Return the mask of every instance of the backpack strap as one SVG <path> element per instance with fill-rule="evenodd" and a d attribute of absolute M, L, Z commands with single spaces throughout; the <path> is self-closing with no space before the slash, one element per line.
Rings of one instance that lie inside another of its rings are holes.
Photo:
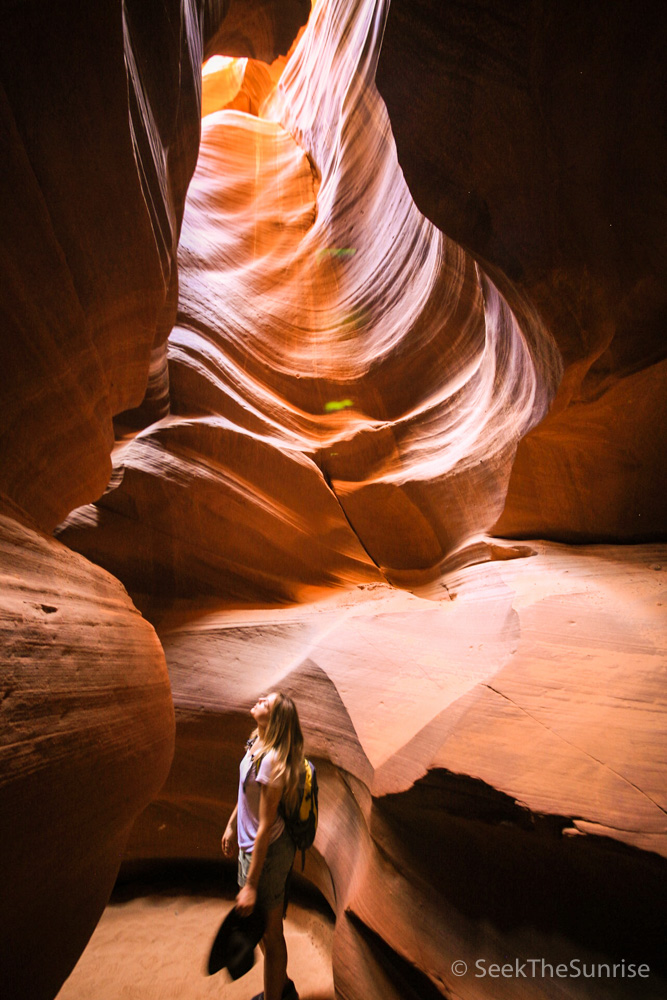
<path fill-rule="evenodd" d="M 260 764 L 262 758 L 255 760 L 251 753 L 251 763 L 243 783 L 244 788 L 251 770 L 254 768 L 256 778 L 258 774 Z M 249 752 L 255 744 L 259 736 L 254 736 L 256 737 L 250 738 L 246 741 L 246 752 Z"/>

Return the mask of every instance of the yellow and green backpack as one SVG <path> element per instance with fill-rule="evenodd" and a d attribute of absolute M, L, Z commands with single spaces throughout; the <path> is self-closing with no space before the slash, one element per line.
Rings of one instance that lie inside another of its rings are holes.
<path fill-rule="evenodd" d="M 316 769 L 312 761 L 304 757 L 304 766 L 300 775 L 297 804 L 291 811 L 287 810 L 282 802 L 280 808 L 286 827 L 297 849 L 301 851 L 302 857 L 302 871 L 305 866 L 305 851 L 314 843 L 318 821 L 318 787 Z"/>

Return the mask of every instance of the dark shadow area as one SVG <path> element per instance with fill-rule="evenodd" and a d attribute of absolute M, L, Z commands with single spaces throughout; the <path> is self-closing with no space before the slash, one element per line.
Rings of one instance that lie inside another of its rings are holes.
<path fill-rule="evenodd" d="M 402 1000 L 442 1000 L 442 994 L 425 975 L 401 957 L 378 935 L 369 928 L 352 911 L 345 914 L 358 935 L 399 991 Z"/>
<path fill-rule="evenodd" d="M 563 939 L 567 949 L 599 953 L 610 961 L 650 965 L 651 974 L 667 974 L 665 927 L 667 923 L 667 861 L 658 855 L 642 851 L 605 837 L 563 834 L 573 826 L 573 818 L 534 815 L 507 796 L 479 780 L 435 769 L 407 792 L 376 799 L 371 830 L 381 852 L 398 868 L 420 881 L 427 880 L 444 902 L 462 915 L 461 927 L 471 920 L 475 925 L 490 924 L 508 942 L 531 929 Z"/>
<path fill-rule="evenodd" d="M 186 895 L 206 898 L 233 899 L 238 891 L 235 865 L 216 861 L 175 859 L 161 859 L 124 862 L 109 901 L 110 905 L 125 903 L 134 899 L 152 896 L 164 897 Z M 323 895 L 295 870 L 292 874 L 289 892 L 291 900 L 305 909 L 321 914 L 334 922 L 335 915 Z"/>

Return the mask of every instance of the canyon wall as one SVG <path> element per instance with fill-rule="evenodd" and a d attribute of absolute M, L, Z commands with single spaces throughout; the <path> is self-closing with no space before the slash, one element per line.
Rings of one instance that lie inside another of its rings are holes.
<path fill-rule="evenodd" d="M 563 2 L 547 12 L 531 1 L 447 4 L 432 0 L 391 0 L 376 81 L 389 112 L 401 167 L 417 205 L 431 221 L 483 262 L 518 316 L 535 309 L 557 342 L 566 370 L 549 416 L 519 445 L 505 508 L 495 530 L 504 536 L 556 538 L 565 541 L 635 541 L 665 535 L 665 379 L 665 325 L 666 290 L 664 165 L 667 155 L 664 127 L 665 95 L 660 69 L 667 31 L 662 5 L 651 0 L 637 5 Z"/>
<path fill-rule="evenodd" d="M 287 49 L 309 9 L 302 3 L 150 4 L 109 1 L 92 5 L 6 4 L 0 17 L 0 92 L 3 158 L 1 263 L 2 271 L 2 407 L 0 417 L 0 511 L 2 515 L 2 738 L 0 748 L 0 812 L 2 816 L 3 890 L 0 906 L 2 988 L 18 999 L 53 997 L 85 945 L 108 899 L 133 821 L 164 782 L 174 750 L 174 715 L 163 651 L 152 627 L 141 617 L 119 582 L 51 537 L 52 528 L 75 507 L 98 498 L 110 480 L 115 415 L 136 426 L 168 411 L 166 340 L 175 315 L 177 292 L 176 250 L 186 191 L 198 154 L 202 58 L 219 46 L 268 59 Z"/>
<path fill-rule="evenodd" d="M 0 629 L 2 637 L 0 832 L 3 855 L 3 888 L 0 907 L 0 968 L 6 997 L 53 997 L 79 956 L 101 914 L 114 883 L 133 821 L 167 777 L 173 753 L 174 712 L 163 650 L 152 627 L 139 614 L 119 581 L 35 528 L 3 515 L 0 519 Z"/>
<path fill-rule="evenodd" d="M 4 349 L 1 481 L 3 524 L 3 809 L 11 885 L 1 922 L 12 930 L 3 959 L 18 997 L 53 997 L 99 917 L 121 860 L 218 858 L 220 834 L 235 794 L 237 765 L 255 696 L 278 686 L 295 695 L 321 779 L 323 821 L 305 871 L 335 909 L 334 972 L 339 997 L 536 996 L 541 986 L 452 975 L 452 960 L 541 954 L 555 962 L 604 955 L 660 965 L 662 948 L 650 901 L 665 882 L 664 667 L 664 385 L 664 222 L 658 5 L 544 12 L 541 6 L 320 0 L 287 60 L 285 56 L 310 7 L 297 1 L 105 5 L 88 12 L 34 5 L 3 15 L 2 71 L 8 178 L 3 194 Z M 33 928 L 49 946 L 36 978 Z M 202 98 L 199 65 L 217 53 L 239 58 L 208 65 Z M 582 981 L 562 985 L 565 996 L 596 997 Z M 574 547 L 564 542 L 645 543 Z"/>
<path fill-rule="evenodd" d="M 296 699 L 320 782 L 320 829 L 306 861 L 305 876 L 321 889 L 337 916 L 332 959 L 337 995 L 348 1000 L 366 996 L 396 1000 L 453 995 L 475 998 L 548 995 L 542 977 L 525 982 L 475 977 L 475 965 L 539 956 L 552 963 L 611 961 L 649 964 L 652 975 L 641 995 L 658 998 L 665 987 L 658 900 L 667 888 L 664 758 L 665 679 L 664 546 L 572 548 L 552 543 L 534 543 L 534 555 L 463 568 L 418 595 L 370 582 L 313 603 L 285 608 L 223 610 L 184 602 L 154 617 L 169 666 L 177 719 L 176 754 L 168 782 L 135 826 L 126 857 L 132 861 L 219 858 L 221 832 L 235 801 L 239 761 L 249 730 L 249 708 L 264 690 L 283 689 Z M 559 980 L 561 996 L 598 998 L 600 981 L 586 982 Z M 604 985 L 619 1000 L 629 994 L 627 979 Z M 469 974 L 457 980 L 450 967 L 455 960 L 468 962 Z"/>

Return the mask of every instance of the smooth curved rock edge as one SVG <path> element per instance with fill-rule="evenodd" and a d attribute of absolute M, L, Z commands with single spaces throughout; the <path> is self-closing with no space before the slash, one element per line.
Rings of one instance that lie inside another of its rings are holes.
<path fill-rule="evenodd" d="M 60 538 L 117 574 L 133 593 L 185 599 L 196 593 L 251 603 L 303 600 L 318 588 L 383 578 L 407 587 L 436 577 L 466 556 L 501 513 L 517 442 L 545 413 L 560 376 L 559 356 L 547 331 L 533 318 L 520 325 L 495 286 L 473 260 L 418 213 L 400 172 L 387 114 L 372 82 L 385 9 L 367 1 L 354 4 L 325 3 L 316 7 L 275 89 L 259 105 L 259 118 L 238 111 L 238 67 L 220 70 L 233 95 L 232 106 L 204 117 L 199 161 L 188 194 L 179 249 L 179 320 L 168 341 L 172 415 L 119 446 L 114 456 L 114 479 L 96 507 L 75 512 L 60 529 Z"/>
<path fill-rule="evenodd" d="M 167 659 L 177 715 L 177 751 L 166 787 L 136 823 L 127 858 L 219 858 L 220 831 L 235 800 L 238 761 L 248 732 L 248 709 L 260 692 L 281 687 L 296 698 L 320 779 L 320 831 L 305 868 L 337 914 L 333 959 L 337 995 L 348 998 L 431 996 L 424 985 L 470 998 L 497 997 L 498 982 L 468 979 L 458 984 L 449 967 L 454 958 L 502 963 L 505 956 L 545 955 L 547 961 L 644 960 L 652 967 L 652 989 L 663 989 L 664 955 L 651 901 L 667 880 L 667 832 L 664 757 L 665 567 L 665 546 L 572 548 L 533 541 L 534 557 L 463 568 L 448 580 L 449 600 L 438 602 L 373 583 L 313 604 L 281 609 L 203 610 L 187 603 L 152 610 Z M 565 996 L 582 997 L 580 981 L 560 982 Z M 623 998 L 626 984 L 618 982 L 612 996 Z"/>
<path fill-rule="evenodd" d="M 501 537 L 543 537 L 572 542 L 642 541 L 665 537 L 667 368 L 664 331 L 667 308 L 667 266 L 662 248 L 667 238 L 667 215 L 661 178 L 667 154 L 663 55 L 667 41 L 667 23 L 660 0 L 645 0 L 642 4 L 563 1 L 547 14 L 537 1 L 445 4 L 437 0 L 391 0 L 377 72 L 378 88 L 388 108 L 400 164 L 419 210 L 483 264 L 521 321 L 525 309 L 536 312 L 555 338 L 565 363 L 564 376 L 550 415 L 521 441 L 513 467 L 505 508 L 494 530 Z"/>
<path fill-rule="evenodd" d="M 1 987 L 20 1000 L 52 998 L 89 937 L 111 889 L 134 818 L 164 781 L 173 748 L 173 710 L 161 647 L 118 581 L 45 535 L 74 507 L 99 497 L 110 480 L 115 414 L 134 423 L 151 422 L 168 408 L 165 342 L 175 315 L 178 288 L 175 261 L 185 193 L 197 159 L 202 57 L 228 44 L 243 54 L 270 57 L 285 51 L 310 10 L 303 0 L 156 3 L 112 0 L 85 6 L 66 2 L 14 4 L 0 14 L 0 113 L 3 139 L 2 232 L 0 250 L 3 359 L 0 428 L 0 494 L 3 516 L 1 710 L 12 723 L 4 727 L 0 779 L 4 875 L 2 904 Z"/>
<path fill-rule="evenodd" d="M 4 360 L 1 369 L 3 406 L 0 418 L 0 489 L 49 531 L 75 507 L 100 497 L 109 479 L 114 416 L 139 405 L 150 386 L 145 412 L 129 419 L 146 423 L 164 414 L 168 402 L 165 342 L 175 318 L 177 297 L 176 251 L 185 197 L 198 154 L 202 63 L 204 53 L 227 52 L 271 58 L 286 50 L 310 11 L 307 0 L 171 0 L 167 3 L 108 0 L 84 7 L 67 0 L 62 3 L 14 4 L 0 16 L 0 111 L 5 145 L 0 263 L 3 274 L 2 315 Z"/>
<path fill-rule="evenodd" d="M 58 542 L 0 515 L 0 635 L 2 647 L 0 713 L 0 839 L 3 855 L 3 889 L 0 899 L 0 966 L 5 995 L 20 998 L 53 997 L 73 966 L 107 903 L 134 819 L 161 787 L 170 768 L 174 743 L 174 713 L 163 650 L 152 627 L 140 616 L 120 582 Z"/>

